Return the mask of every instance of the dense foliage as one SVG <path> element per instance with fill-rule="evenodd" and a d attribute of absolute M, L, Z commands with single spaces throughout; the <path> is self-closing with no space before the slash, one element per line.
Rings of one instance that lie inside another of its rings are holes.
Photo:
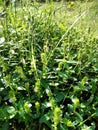
<path fill-rule="evenodd" d="M 54 11 L 51 4 L 46 10 L 44 9 L 40 10 L 38 5 L 34 4 L 31 9 L 30 5 L 24 7 L 20 10 L 16 10 L 12 12 L 8 10 L 7 15 L 2 22 L 3 30 L 3 34 L 0 34 L 0 129 L 3 130 L 41 130 L 88 130 L 93 130 L 97 129 L 98 121 L 98 57 L 98 39 L 92 36 L 89 29 L 82 32 L 77 28 L 73 26 L 71 28 L 66 26 L 66 24 L 55 20 Z"/>

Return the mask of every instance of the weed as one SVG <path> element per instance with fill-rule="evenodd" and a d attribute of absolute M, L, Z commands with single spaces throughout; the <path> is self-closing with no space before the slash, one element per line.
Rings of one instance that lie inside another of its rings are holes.
<path fill-rule="evenodd" d="M 81 13 L 81 14 L 69 27 L 68 24 L 56 19 L 54 12 L 58 11 L 53 3 L 48 4 L 46 9 L 39 4 L 35 2 L 33 4 L 28 1 L 28 4 L 22 3 L 22 7 L 16 8 L 12 11 L 11 7 L 7 9 L 7 15 L 3 18 L 2 23 L 3 29 L 3 33 L 0 33 L 0 107 L 0 122 L 1 122 L 0 126 L 1 130 L 5 129 L 7 130 L 11 129 L 26 130 L 40 130 L 44 129 L 47 130 L 49 129 L 54 130 L 83 129 L 90 129 L 94 130 L 97 126 L 98 110 L 98 94 L 97 90 L 98 82 L 98 39 L 93 35 L 89 31 L 89 29 L 84 31 L 78 28 L 77 22 L 84 16 L 85 12 Z"/>

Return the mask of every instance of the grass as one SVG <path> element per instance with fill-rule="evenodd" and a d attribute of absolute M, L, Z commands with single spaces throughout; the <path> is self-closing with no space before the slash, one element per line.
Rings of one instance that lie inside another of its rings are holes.
<path fill-rule="evenodd" d="M 98 31 L 96 27 L 98 26 L 98 18 L 97 18 L 98 16 L 97 1 L 87 2 L 83 2 L 75 1 L 77 2 L 73 2 L 72 6 L 71 3 L 72 2 L 66 3 L 67 2 L 63 3 L 62 2 L 60 3 L 55 3 L 54 5 L 55 15 L 55 19 L 59 21 L 59 20 L 64 23 L 67 24 L 68 24 L 68 26 L 74 22 L 80 14 L 81 13 L 86 10 L 88 10 L 88 13 L 82 18 L 81 19 L 77 25 L 77 28 L 82 29 L 84 31 L 86 29 L 90 28 L 92 34 L 92 31 L 94 35 L 97 36 L 98 32 L 96 31 Z M 43 8 L 47 8 L 47 4 L 45 4 L 41 7 Z"/>
<path fill-rule="evenodd" d="M 94 36 L 96 37 L 98 33 L 97 27 L 98 25 L 98 18 L 97 18 L 98 16 L 97 1 L 85 2 L 78 2 L 80 1 L 76 2 L 78 1 L 74 2 L 73 2 L 72 6 L 70 1 L 69 3 L 64 2 L 66 3 L 62 2 L 60 3 L 56 2 L 53 4 L 53 8 L 55 13 L 55 19 L 58 21 L 60 21 L 66 24 L 68 24 L 68 26 L 74 22 L 80 14 L 81 13 L 86 10 L 88 10 L 88 13 L 82 18 L 81 19 L 77 25 L 77 29 L 78 28 L 84 31 L 85 30 L 89 28 L 92 34 L 96 35 Z M 46 8 L 47 10 L 47 4 L 46 4 L 42 3 L 44 4 L 39 4 L 39 10 L 45 9 Z M 1 29 L 0 29 L 2 33 L 2 26 L 0 26 Z M 21 9 L 16 9 L 19 10 Z M 1 9 L 2 11 L 2 8 Z"/>
<path fill-rule="evenodd" d="M 97 10 L 95 2 L 83 3 L 78 2 L 72 3 L 54 3 L 43 4 L 37 3 L 31 3 L 25 4 L 25 2 L 15 8 L 11 9 L 10 7 L 6 10 L 8 15 L 1 19 L 0 46 L 0 110 L 0 129 L 2 130 L 6 129 L 7 130 L 11 129 L 16 130 L 49 130 L 70 130 L 68 129 L 77 130 L 84 130 L 86 129 L 93 130 L 97 129 L 98 111 L 98 88 L 97 90 L 98 82 L 98 49 L 97 51 L 98 46 L 97 31 L 95 27 L 94 28 L 95 24 L 91 24 L 94 17 L 97 21 Z M 87 13 L 84 11 L 87 10 Z"/>

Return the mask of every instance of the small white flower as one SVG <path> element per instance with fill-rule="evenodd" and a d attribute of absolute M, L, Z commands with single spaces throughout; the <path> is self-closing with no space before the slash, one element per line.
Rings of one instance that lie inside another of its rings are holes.
<path fill-rule="evenodd" d="M 5 88 L 0 88 L 0 91 L 3 91 L 4 89 Z"/>
<path fill-rule="evenodd" d="M 5 42 L 5 38 L 3 37 L 1 38 L 0 39 L 0 44 L 4 43 Z"/>
<path fill-rule="evenodd" d="M 11 99 L 8 100 L 10 104 L 11 103 L 14 101 Z"/>
<path fill-rule="evenodd" d="M 36 86 L 34 89 L 34 92 L 38 92 L 38 88 Z"/>
<path fill-rule="evenodd" d="M 15 54 L 15 51 L 14 50 L 10 50 L 10 51 L 11 54 Z"/>
<path fill-rule="evenodd" d="M 46 107 L 51 107 L 51 103 L 48 102 L 46 105 L 48 106 Z"/>
<path fill-rule="evenodd" d="M 29 102 L 28 107 L 31 108 L 32 106 L 31 102 L 30 104 Z"/>

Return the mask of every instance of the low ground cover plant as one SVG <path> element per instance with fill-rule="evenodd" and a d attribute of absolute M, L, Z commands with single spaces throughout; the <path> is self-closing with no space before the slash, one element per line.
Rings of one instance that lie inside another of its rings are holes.
<path fill-rule="evenodd" d="M 64 23 L 55 20 L 53 2 L 45 9 L 40 10 L 40 5 L 36 3 L 30 4 L 22 6 L 20 10 L 10 11 L 10 9 L 7 10 L 7 14 L 2 22 L 3 30 L 3 34 L 0 34 L 0 123 L 0 129 L 3 130 L 49 130 L 87 130 L 94 130 L 98 128 L 98 87 L 97 89 L 98 83 L 98 39 L 93 36 L 89 29 L 84 32 L 77 28 L 76 23 L 82 16 L 81 14 L 77 20 L 69 27 Z"/>

